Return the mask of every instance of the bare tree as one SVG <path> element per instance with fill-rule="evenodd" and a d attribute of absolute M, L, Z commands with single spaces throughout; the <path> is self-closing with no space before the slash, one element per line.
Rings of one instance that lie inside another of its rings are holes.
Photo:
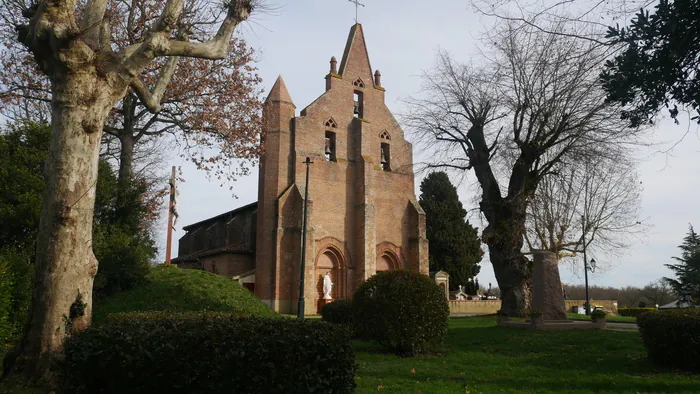
<path fill-rule="evenodd" d="M 542 178 L 528 206 L 528 217 L 526 223 L 526 240 L 530 250 L 548 250 L 557 254 L 560 258 L 576 256 L 583 251 L 583 240 L 590 255 L 598 251 L 616 255 L 629 245 L 629 238 L 644 231 L 644 226 L 639 218 L 642 187 L 637 177 L 634 163 L 621 151 L 606 156 L 575 158 L 561 161 L 552 173 Z"/>
<path fill-rule="evenodd" d="M 51 94 L 51 150 L 45 166 L 46 180 L 37 243 L 35 284 L 28 326 L 15 352 L 12 371 L 51 380 L 49 367 L 53 357 L 60 353 L 65 336 L 90 325 L 92 314 L 92 286 L 98 263 L 92 251 L 92 224 L 98 159 L 103 128 L 114 106 L 132 89 L 152 114 L 161 110 L 167 87 L 180 58 L 225 59 L 235 27 L 247 19 L 256 6 L 256 0 L 231 0 L 219 5 L 223 7 L 217 30 L 209 39 L 189 40 L 180 30 L 181 22 L 187 20 L 185 0 L 166 0 L 159 9 L 159 17 L 150 25 L 141 42 L 121 47 L 111 32 L 108 11 L 114 2 L 106 0 L 44 0 L 28 3 L 22 0 L 4 0 L 0 3 L 4 20 L 17 24 L 18 39 L 31 52 L 41 71 L 49 77 Z M 156 78 L 149 82 L 143 81 L 149 70 L 162 58 L 166 59 Z"/>
<path fill-rule="evenodd" d="M 119 169 L 119 190 L 126 190 L 133 174 L 135 156 L 147 157 L 153 153 L 162 158 L 162 151 L 154 152 L 153 147 L 161 144 L 153 141 L 167 135 L 173 135 L 183 154 L 197 166 L 218 179 L 233 180 L 238 175 L 246 173 L 257 157 L 259 145 L 261 102 L 259 96 L 259 78 L 253 65 L 253 52 L 242 38 L 234 37 L 230 42 L 225 58 L 215 61 L 197 58 L 180 58 L 160 102 L 161 110 L 155 113 L 149 111 L 146 104 L 138 95 L 138 89 L 132 86 L 111 111 L 104 129 L 103 155 L 112 156 Z M 0 111 L 8 116 L 50 121 L 51 90 L 49 78 L 38 69 L 31 53 L 12 36 L 5 34 L 0 36 L 0 41 L 6 49 L 1 59 L 0 79 L 4 87 L 0 92 Z M 149 26 L 159 18 L 164 1 L 127 0 L 109 3 L 106 11 L 113 44 L 120 48 L 141 43 L 149 32 Z M 223 9 L 214 8 L 205 0 L 186 1 L 178 26 L 177 36 L 201 42 L 211 31 Z M 164 59 L 158 59 L 142 72 L 141 78 L 146 85 L 153 85 L 168 62 Z"/>
<path fill-rule="evenodd" d="M 656 2 L 656 0 L 620 0 L 606 1 L 594 0 L 590 1 L 572 0 L 542 0 L 531 2 L 527 2 L 519 0 L 472 0 L 471 3 L 476 12 L 485 16 L 525 25 L 542 33 L 560 35 L 585 40 L 600 46 L 613 47 L 613 43 L 606 37 L 609 26 L 629 23 L 630 18 L 638 12 Z M 569 29 L 563 29 L 551 28 L 561 23 L 569 25 Z M 609 48 L 611 52 L 618 48 Z"/>
<path fill-rule="evenodd" d="M 647 306 L 651 307 L 664 305 L 677 299 L 670 285 L 662 279 L 650 283 L 641 289 L 641 294 L 647 302 Z"/>
<path fill-rule="evenodd" d="M 564 35 L 548 34 L 528 25 L 505 23 L 498 27 L 488 40 L 492 50 L 479 66 L 459 65 L 444 53 L 440 55 L 436 69 L 425 74 L 425 89 L 422 97 L 409 102 L 411 108 L 406 120 L 420 141 L 434 146 L 436 153 L 432 166 L 462 171 L 472 170 L 481 188 L 480 210 L 488 223 L 481 238 L 489 247 L 489 252 L 503 300 L 503 308 L 511 315 L 521 315 L 529 306 L 529 262 L 523 252 L 528 205 L 535 194 L 542 179 L 554 172 L 561 161 L 577 156 L 604 155 L 606 149 L 620 147 L 635 136 L 637 130 L 630 129 L 614 115 L 615 109 L 605 102 L 598 80 L 600 64 L 604 56 L 594 44 L 586 45 Z M 567 26 L 557 23 L 550 30 L 563 31 Z"/>

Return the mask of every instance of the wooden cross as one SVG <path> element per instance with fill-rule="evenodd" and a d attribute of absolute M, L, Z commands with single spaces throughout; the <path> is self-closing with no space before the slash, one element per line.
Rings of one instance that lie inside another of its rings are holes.
<path fill-rule="evenodd" d="M 358 22 L 358 7 L 360 6 L 365 7 L 365 5 L 360 3 L 359 0 L 347 0 L 350 1 L 352 3 L 354 3 L 356 7 L 356 16 L 355 20 L 357 24 Z"/>

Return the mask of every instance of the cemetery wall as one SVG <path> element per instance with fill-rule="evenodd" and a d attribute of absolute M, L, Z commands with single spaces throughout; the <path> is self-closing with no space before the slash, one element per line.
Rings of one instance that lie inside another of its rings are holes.
<path fill-rule="evenodd" d="M 449 300 L 450 314 L 473 314 L 477 315 L 482 314 L 494 314 L 501 309 L 501 300 Z M 618 312 L 617 300 L 591 300 L 591 306 L 602 306 L 607 313 L 617 314 Z M 569 313 L 573 312 L 573 308 L 576 306 L 582 306 L 585 304 L 585 300 L 565 300 L 566 312 Z"/>

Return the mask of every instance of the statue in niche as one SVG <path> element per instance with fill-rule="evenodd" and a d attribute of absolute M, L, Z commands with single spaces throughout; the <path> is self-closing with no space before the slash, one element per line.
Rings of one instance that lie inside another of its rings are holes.
<path fill-rule="evenodd" d="M 323 282 L 323 294 L 324 292 L 323 299 L 326 300 L 331 300 L 332 298 L 331 293 L 333 285 L 333 283 L 331 279 L 330 272 L 326 272 Z"/>

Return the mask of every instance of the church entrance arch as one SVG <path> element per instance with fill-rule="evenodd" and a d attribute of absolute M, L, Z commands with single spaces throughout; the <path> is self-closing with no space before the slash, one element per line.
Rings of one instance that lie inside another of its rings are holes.
<path fill-rule="evenodd" d="M 343 253 L 333 246 L 329 246 L 318 254 L 315 263 L 316 304 L 317 306 L 317 313 L 320 313 L 320 309 L 322 305 L 324 293 L 323 292 L 323 284 L 326 273 L 330 273 L 331 280 L 333 283 L 331 294 L 332 300 L 347 299 L 347 274 L 345 260 Z"/>

